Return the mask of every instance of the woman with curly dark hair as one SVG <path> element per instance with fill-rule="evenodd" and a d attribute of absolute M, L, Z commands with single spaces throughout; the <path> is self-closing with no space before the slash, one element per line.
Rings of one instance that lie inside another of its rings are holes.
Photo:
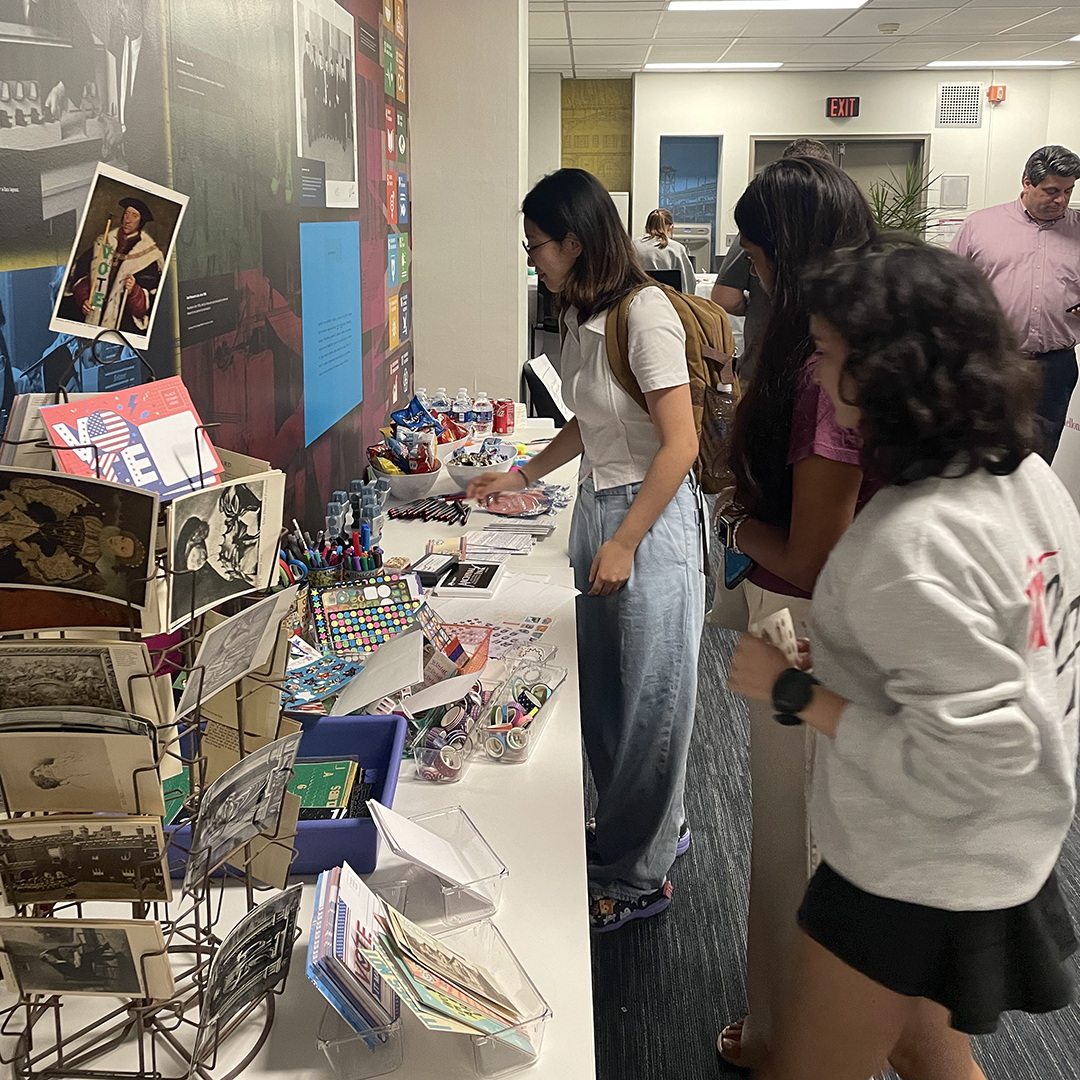
<path fill-rule="evenodd" d="M 829 160 L 792 156 L 763 169 L 745 191 L 734 210 L 742 244 L 751 256 L 754 272 L 771 298 L 771 309 L 757 355 L 755 374 L 737 412 L 731 460 L 736 483 L 732 500 L 720 498 L 718 507 L 734 548 L 756 562 L 744 588 L 751 623 L 787 607 L 798 631 L 804 634 L 811 590 L 827 555 L 873 489 L 862 473 L 859 435 L 837 426 L 830 401 L 812 379 L 815 363 L 801 278 L 807 264 L 833 249 L 861 245 L 876 234 L 869 208 L 855 183 Z M 795 939 L 794 917 L 810 875 L 811 850 L 806 795 L 814 739 L 803 730 L 779 730 L 767 710 L 752 703 L 750 711 L 750 761 L 753 821 L 746 982 L 749 1016 L 723 1029 L 717 1050 L 734 1065 L 751 1066 L 764 1055 L 776 1014 L 786 994 Z"/>
<path fill-rule="evenodd" d="M 782 724 L 803 723 L 819 732 L 810 815 L 821 863 L 805 893 L 791 997 L 781 1015 L 759 1080 L 864 1080 L 888 1059 L 904 1080 L 984 1080 L 967 1035 L 993 1032 L 1003 1011 L 1047 1012 L 1070 1003 L 1074 988 L 1062 962 L 1078 946 L 1053 871 L 1074 812 L 1080 684 L 1080 517 L 1061 481 L 1035 452 L 1036 375 L 1021 358 L 990 286 L 977 268 L 944 250 L 909 242 L 838 254 L 811 271 L 804 284 L 811 328 L 820 356 L 815 376 L 834 404 L 838 422 L 863 434 L 863 460 L 885 483 L 834 547 L 814 589 L 810 651 L 802 671 L 764 641 L 744 636 L 733 659 L 729 683 L 736 691 L 769 704 Z"/>

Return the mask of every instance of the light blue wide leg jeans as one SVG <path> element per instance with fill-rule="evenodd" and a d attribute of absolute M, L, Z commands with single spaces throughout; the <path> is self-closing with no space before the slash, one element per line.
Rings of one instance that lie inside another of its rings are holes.
<path fill-rule="evenodd" d="M 571 526 L 569 548 L 577 589 L 577 629 L 581 719 L 586 751 L 598 793 L 595 858 L 589 865 L 590 896 L 634 899 L 661 889 L 674 860 L 678 836 L 684 819 L 683 796 L 686 763 L 695 709 L 698 655 L 703 622 L 705 581 L 701 566 L 701 544 L 697 501 L 691 479 L 686 480 L 637 548 L 629 581 L 621 590 L 607 597 L 589 596 L 589 574 L 595 553 L 620 527 L 640 484 L 595 491 L 591 478 L 580 486 Z"/>

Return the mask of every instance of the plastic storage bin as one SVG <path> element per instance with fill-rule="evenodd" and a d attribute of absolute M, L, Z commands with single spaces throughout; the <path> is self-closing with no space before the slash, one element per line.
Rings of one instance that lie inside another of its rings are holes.
<path fill-rule="evenodd" d="M 411 820 L 451 843 L 474 874 L 473 879 L 462 885 L 450 885 L 424 868 L 414 865 L 396 868 L 392 878 L 383 881 L 369 880 L 369 884 L 385 900 L 412 920 L 438 935 L 443 929 L 460 927 L 492 916 L 498 910 L 509 871 L 459 805 L 414 816 Z"/>
<path fill-rule="evenodd" d="M 461 706 L 450 706 L 451 710 L 460 708 L 462 716 L 448 727 L 442 724 L 443 713 L 448 710 L 432 710 L 431 715 L 425 717 L 423 725 L 413 740 L 410 746 L 417 778 L 431 782 L 455 783 L 463 777 L 476 753 L 478 736 L 483 729 L 483 724 L 474 720 Z"/>
<path fill-rule="evenodd" d="M 317 1043 L 327 1059 L 335 1076 L 340 1080 L 366 1080 L 391 1073 L 401 1066 L 403 1058 L 403 1025 L 400 1017 L 390 1025 L 359 1034 L 352 1029 L 331 1006 L 327 1006 L 318 1030 Z"/>
<path fill-rule="evenodd" d="M 495 693 L 488 704 L 486 724 L 478 727 L 475 735 L 486 759 L 504 763 L 519 763 L 529 759 L 545 727 L 552 708 L 551 701 L 567 674 L 566 669 L 557 665 L 524 660 L 516 664 L 506 680 Z M 532 701 L 541 706 L 529 720 L 527 709 Z M 515 709 L 520 703 L 522 710 Z"/>
<path fill-rule="evenodd" d="M 471 1035 L 476 1072 L 483 1077 L 502 1077 L 532 1065 L 540 1055 L 546 1023 L 552 1014 L 550 1008 L 518 961 L 499 931 L 490 921 L 485 920 L 439 935 L 439 940 L 474 962 L 488 969 L 506 992 L 515 1008 L 525 1018 L 519 1023 L 492 1034 Z"/>
<path fill-rule="evenodd" d="M 307 720 L 300 742 L 298 758 L 357 757 L 360 770 L 375 770 L 376 776 L 370 797 L 391 808 L 399 775 L 406 728 L 405 718 L 398 715 L 314 717 Z M 371 818 L 344 818 L 332 820 L 299 821 L 295 844 L 297 855 L 290 872 L 294 874 L 315 874 L 347 861 L 360 874 L 373 872 L 377 861 L 379 835 Z M 176 835 L 168 850 L 170 873 L 174 877 L 183 875 L 191 840 L 190 823 L 165 831 Z"/>

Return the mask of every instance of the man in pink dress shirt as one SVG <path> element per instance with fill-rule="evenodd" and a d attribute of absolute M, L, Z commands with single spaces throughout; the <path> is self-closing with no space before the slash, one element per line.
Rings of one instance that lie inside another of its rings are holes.
<path fill-rule="evenodd" d="M 972 259 L 987 275 L 1022 348 L 1038 361 L 1044 377 L 1038 410 L 1043 430 L 1042 456 L 1051 463 L 1065 422 L 1070 398 L 1078 377 L 1075 347 L 1080 326 L 1080 313 L 1067 310 L 1080 303 L 1080 212 L 1068 206 L 1080 168 L 1080 158 L 1061 145 L 1048 145 L 1034 152 L 1025 166 L 1020 197 L 1015 201 L 977 211 L 967 218 L 951 245 L 954 252 Z"/>

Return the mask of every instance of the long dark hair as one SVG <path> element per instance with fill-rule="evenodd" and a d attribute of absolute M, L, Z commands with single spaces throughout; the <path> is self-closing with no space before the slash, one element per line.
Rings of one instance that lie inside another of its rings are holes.
<path fill-rule="evenodd" d="M 860 246 L 875 237 L 876 231 L 868 205 L 852 179 L 827 160 L 807 157 L 784 158 L 765 168 L 750 184 L 735 207 L 735 219 L 742 237 L 761 247 L 775 267 L 770 317 L 762 335 L 754 377 L 737 410 L 731 459 L 738 503 L 753 516 L 784 529 L 790 526 L 792 487 L 791 469 L 787 466 L 795 391 L 802 368 L 813 350 L 801 278 L 808 264 L 835 248 Z"/>
<path fill-rule="evenodd" d="M 1034 412 L 1039 379 L 1033 364 L 1021 358 L 1014 335 L 984 274 L 970 261 L 908 237 L 885 236 L 880 243 L 833 254 L 807 271 L 804 285 L 808 310 L 834 326 L 850 349 L 844 368 L 846 392 L 863 413 L 863 460 L 878 479 L 902 485 L 930 476 L 960 476 L 982 467 L 999 476 L 1013 472 L 1039 439 Z"/>
<path fill-rule="evenodd" d="M 566 279 L 556 301 L 559 307 L 574 305 L 583 320 L 612 306 L 634 288 L 653 283 L 637 263 L 632 244 L 609 194 L 597 178 L 585 170 L 568 168 L 555 171 L 539 181 L 522 201 L 522 213 L 552 239 L 561 242 L 572 232 L 580 241 L 582 250 Z"/>

